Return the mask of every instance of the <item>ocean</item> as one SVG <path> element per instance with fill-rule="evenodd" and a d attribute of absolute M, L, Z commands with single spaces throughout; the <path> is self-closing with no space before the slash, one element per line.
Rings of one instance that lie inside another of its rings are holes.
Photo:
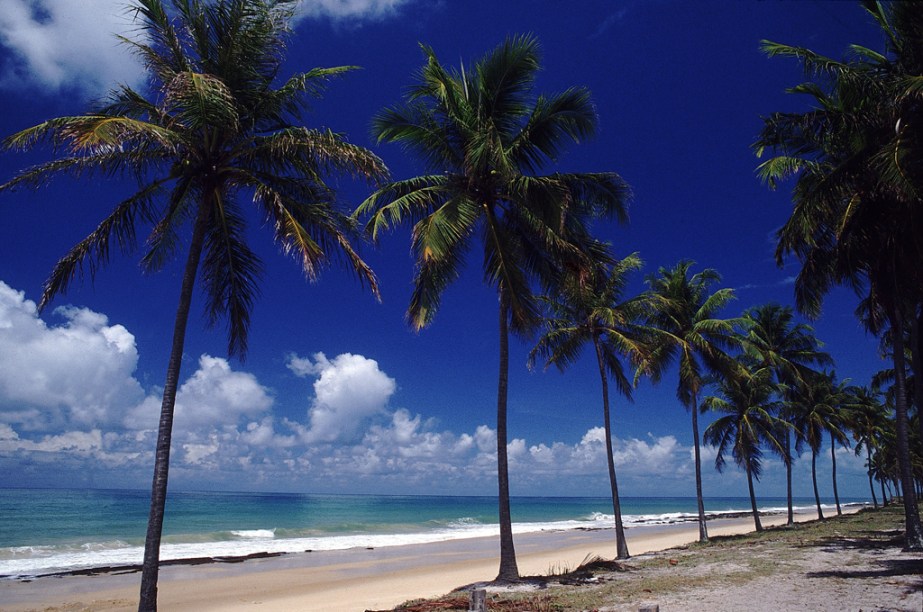
<path fill-rule="evenodd" d="M 160 559 L 169 560 L 344 549 L 359 547 L 379 547 L 498 535 L 496 497 L 327 495 L 171 491 L 168 498 Z M 149 506 L 148 491 L 116 490 L 0 489 L 0 578 L 11 579 L 96 568 L 140 564 Z M 611 499 L 590 497 L 514 497 L 511 504 L 515 533 L 573 529 L 612 528 Z M 695 498 L 632 497 L 621 499 L 623 517 L 627 528 L 695 520 Z M 749 498 L 707 498 L 706 511 L 711 517 L 749 512 Z M 760 498 L 760 510 L 767 512 L 784 512 L 785 498 Z M 795 498 L 796 507 L 813 510 L 813 498 Z M 841 503 L 865 503 L 865 499 L 841 498 Z M 824 499 L 824 513 L 832 511 L 832 500 Z"/>

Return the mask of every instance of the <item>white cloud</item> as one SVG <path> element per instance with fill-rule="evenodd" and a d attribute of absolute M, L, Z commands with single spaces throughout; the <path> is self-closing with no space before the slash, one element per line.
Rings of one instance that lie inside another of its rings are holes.
<path fill-rule="evenodd" d="M 139 360 L 134 337 L 122 325 L 109 325 L 106 316 L 86 309 L 64 306 L 53 313 L 64 319 L 64 325 L 49 328 L 38 316 L 35 304 L 0 280 L 0 421 L 19 424 L 26 430 L 59 427 L 114 426 L 121 421 L 124 409 L 143 401 L 144 391 L 133 375 Z"/>
<path fill-rule="evenodd" d="M 615 450 L 615 458 L 617 465 L 640 467 L 657 472 L 671 468 L 675 463 L 675 456 L 682 454 L 683 449 L 674 436 L 670 435 L 658 437 L 649 434 L 649 442 L 633 438 L 626 441 Z"/>
<path fill-rule="evenodd" d="M 370 418 L 382 413 L 389 399 L 396 389 L 396 382 L 380 370 L 377 362 L 360 355 L 342 354 L 331 361 L 322 353 L 316 353 L 313 362 L 291 355 L 287 366 L 301 376 L 310 374 L 318 377 L 313 386 L 315 395 L 309 414 L 309 426 L 305 433 L 307 442 L 335 442 L 354 441 Z"/>
<path fill-rule="evenodd" d="M 237 370 L 225 359 L 202 354 L 194 371 L 179 387 L 174 427 L 172 479 L 187 486 L 242 489 L 428 493 L 493 492 L 496 481 L 496 431 L 485 424 L 464 433 L 441 428 L 427 413 L 388 407 L 398 384 L 371 358 L 347 353 L 330 360 L 319 352 L 309 359 L 290 355 L 286 366 L 301 376 L 314 376 L 311 403 L 297 420 L 275 414 L 274 392 L 261 384 L 254 373 Z M 160 406 L 159 389 L 145 390 L 134 376 L 139 354 L 132 333 L 101 314 L 84 308 L 66 307 L 55 311 L 62 323 L 57 327 L 46 324 L 23 294 L 0 282 L 0 475 L 0 485 L 34 483 L 33 474 L 46 474 L 43 483 L 58 478 L 57 485 L 102 482 L 118 486 L 134 486 L 149 479 Z M 588 429 L 577 441 L 512 439 L 508 445 L 513 494 L 606 495 L 607 487 L 604 429 L 596 427 Z M 614 440 L 614 453 L 622 495 L 694 494 L 691 451 L 672 435 L 649 436 Z M 745 494 L 735 469 L 719 476 L 713 469 L 714 448 L 702 446 L 706 495 Z M 840 483 L 847 478 L 865 487 L 863 462 L 846 449 L 837 449 Z M 775 459 L 768 459 L 761 490 L 784 491 L 784 470 Z M 811 474 L 809 452 L 796 462 L 796 485 L 804 493 Z M 817 458 L 824 487 L 829 485 L 829 449 Z"/>
<path fill-rule="evenodd" d="M 335 20 L 355 19 L 375 20 L 394 15 L 399 7 L 408 3 L 408 0 L 305 0 L 300 5 L 299 14 L 309 17 L 325 17 Z"/>
<path fill-rule="evenodd" d="M 9 89 L 29 87 L 38 87 L 55 92 L 68 89 L 78 91 L 92 98 L 100 98 L 116 84 L 141 85 L 144 74 L 139 61 L 119 39 L 117 35 L 133 40 L 143 40 L 143 33 L 135 23 L 129 0 L 3 0 L 0 4 L 0 47 L 6 52 L 0 62 L 0 86 Z M 297 17 L 326 18 L 339 22 L 382 19 L 396 14 L 410 0 L 306 0 L 299 5 Z"/>
<path fill-rule="evenodd" d="M 0 44 L 13 54 L 2 66 L 1 84 L 6 87 L 37 86 L 54 90 L 73 88 L 93 97 L 99 97 L 117 83 L 137 84 L 142 76 L 138 62 L 118 40 L 116 34 L 135 39 L 140 35 L 133 23 L 125 0 L 4 0 L 0 9 Z"/>
<path fill-rule="evenodd" d="M 199 360 L 199 368 L 180 388 L 177 395 L 176 414 L 176 428 L 186 430 L 197 430 L 227 426 L 236 426 L 241 418 L 253 418 L 263 414 L 271 407 L 273 401 L 267 389 L 259 384 L 255 376 L 249 373 L 233 371 L 226 359 L 202 355 Z"/>

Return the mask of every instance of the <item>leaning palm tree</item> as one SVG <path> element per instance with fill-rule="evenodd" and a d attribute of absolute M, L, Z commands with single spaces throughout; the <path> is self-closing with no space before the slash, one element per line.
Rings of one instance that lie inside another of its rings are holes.
<path fill-rule="evenodd" d="M 227 321 L 229 354 L 245 356 L 251 312 L 262 265 L 245 241 L 246 218 L 241 203 L 247 196 L 273 225 L 276 239 L 284 251 L 293 254 L 311 280 L 334 252 L 339 252 L 352 270 L 377 293 L 376 277 L 348 242 L 356 223 L 339 211 L 333 191 L 324 184 L 324 174 L 337 170 L 375 181 L 386 178 L 386 168 L 376 156 L 329 131 L 297 126 L 306 96 L 319 94 L 327 80 L 349 68 L 318 68 L 277 83 L 294 3 L 280 0 L 175 0 L 170 8 L 161 0 L 136 0 L 133 7 L 144 39 L 123 41 L 143 60 L 152 89 L 144 93 L 123 86 L 113 92 L 106 103 L 84 115 L 54 118 L 9 137 L 4 143 L 8 148 L 30 148 L 46 141 L 66 153 L 63 157 L 28 169 L 0 188 L 38 187 L 57 175 L 124 175 L 137 181 L 136 192 L 119 203 L 97 228 L 58 262 L 45 285 L 41 307 L 66 290 L 72 280 L 86 272 L 93 276 L 106 262 L 113 242 L 125 251 L 134 248 L 137 224 L 152 224 L 141 266 L 148 271 L 158 270 L 179 251 L 182 234 L 189 232 L 189 246 L 182 278 L 157 438 L 150 512 L 143 564 L 139 610 L 156 610 L 160 539 L 163 525 L 175 400 L 193 291 L 200 270 L 209 322 Z"/>
<path fill-rule="evenodd" d="M 715 467 L 720 473 L 726 464 L 725 455 L 730 452 L 736 464 L 745 470 L 756 532 L 763 530 L 759 515 L 754 486 L 754 480 L 758 481 L 762 472 L 763 445 L 788 461 L 785 445 L 778 434 L 787 426 L 775 416 L 778 407 L 775 397 L 779 391 L 778 385 L 773 382 L 774 372 L 769 368 L 758 368 L 751 371 L 743 367 L 729 376 L 720 376 L 715 379 L 717 395 L 708 396 L 703 401 L 703 408 L 721 415 L 707 427 L 703 435 L 704 442 L 717 448 Z"/>
<path fill-rule="evenodd" d="M 780 384 L 783 394 L 789 391 L 802 381 L 810 365 L 832 365 L 832 358 L 820 350 L 821 344 L 814 335 L 811 327 L 803 323 L 795 323 L 792 308 L 775 304 L 765 304 L 745 311 L 743 318 L 744 334 L 742 345 L 747 355 L 763 368 L 770 368 L 773 372 L 775 381 Z M 791 439 L 790 427 L 781 432 L 788 459 L 785 463 L 787 488 L 787 525 L 794 525 L 792 478 Z M 783 405 L 781 415 L 783 419 L 788 417 Z"/>
<path fill-rule="evenodd" d="M 630 272 L 638 271 L 643 264 L 637 254 L 632 254 L 608 268 L 600 265 L 589 280 L 575 279 L 564 286 L 564 291 L 546 300 L 550 315 L 546 322 L 546 329 L 529 356 L 530 367 L 539 355 L 546 360 L 546 366 L 555 365 L 562 371 L 577 360 L 584 345 L 591 344 L 596 357 L 601 382 L 605 441 L 616 532 L 617 559 L 628 559 L 629 553 L 624 532 L 613 452 L 609 392 L 609 377 L 613 379 L 619 392 L 631 401 L 632 385 L 626 375 L 623 358 L 634 364 L 639 364 L 650 351 L 651 330 L 639 324 L 647 301 L 643 295 L 624 299 Z"/>
<path fill-rule="evenodd" d="M 883 317 L 894 338 L 896 449 L 904 497 L 906 549 L 923 550 L 923 530 L 913 488 L 903 343 L 905 322 L 915 320 L 923 302 L 921 210 L 923 143 L 921 100 L 923 77 L 923 14 L 915 3 L 864 1 L 863 6 L 881 27 L 886 47 L 884 53 L 852 44 L 848 62 L 827 58 L 805 48 L 766 42 L 763 47 L 770 56 L 797 57 L 813 80 L 794 87 L 791 92 L 810 95 L 814 107 L 803 113 L 776 113 L 766 118 L 764 128 L 755 146 L 758 156 L 770 150 L 776 155 L 760 165 L 760 175 L 772 186 L 782 179 L 797 175 L 791 216 L 778 233 L 777 258 L 781 265 L 785 256 L 793 253 L 803 265 L 795 284 L 798 308 L 811 316 L 818 316 L 823 296 L 837 283 L 853 286 Z"/>
<path fill-rule="evenodd" d="M 647 278 L 652 303 L 647 315 L 648 323 L 658 331 L 658 348 L 651 359 L 660 368 L 675 358 L 679 363 L 679 377 L 677 395 L 683 405 L 691 412 L 699 531 L 699 541 L 708 541 L 702 489 L 700 439 L 698 423 L 699 410 L 698 399 L 708 372 L 730 371 L 738 368 L 734 360 L 725 353 L 724 349 L 740 342 L 733 332 L 737 319 L 720 319 L 717 314 L 733 299 L 733 290 L 725 288 L 710 293 L 711 285 L 720 280 L 720 276 L 713 268 L 689 275 L 693 262 L 684 259 L 672 269 L 660 268 L 658 274 Z"/>
<path fill-rule="evenodd" d="M 561 154 L 568 141 L 578 142 L 593 135 L 597 117 L 588 91 L 577 87 L 549 97 L 532 95 L 540 58 L 537 39 L 528 36 L 510 38 L 472 66 L 455 71 L 444 68 L 430 48 L 423 46 L 426 61 L 404 103 L 385 110 L 374 118 L 373 131 L 379 141 L 401 143 L 427 165 L 428 174 L 391 183 L 372 194 L 355 213 L 369 216 L 367 227 L 373 236 L 403 221 L 413 223 L 412 246 L 419 263 L 407 318 L 417 330 L 433 322 L 443 290 L 458 277 L 469 249 L 479 240 L 485 282 L 498 291 L 500 363 L 497 409 L 497 445 L 500 537 L 500 581 L 519 578 L 512 537 L 507 460 L 507 405 L 509 334 L 528 335 L 540 323 L 540 308 L 534 295 L 536 283 L 548 287 L 571 273 L 587 269 L 587 262 L 605 253 L 588 253 L 587 219 L 604 215 L 626 220 L 627 187 L 615 173 L 538 173 Z"/>

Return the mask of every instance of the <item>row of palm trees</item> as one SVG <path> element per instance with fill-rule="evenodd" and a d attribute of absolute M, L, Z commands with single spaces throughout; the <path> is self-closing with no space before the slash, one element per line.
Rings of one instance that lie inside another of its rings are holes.
<path fill-rule="evenodd" d="M 802 47 L 764 41 L 764 50 L 772 57 L 793 57 L 802 63 L 808 79 L 789 91 L 810 98 L 813 107 L 804 113 L 776 113 L 764 118 L 764 127 L 754 147 L 758 155 L 773 155 L 758 168 L 762 177 L 772 188 L 786 178 L 795 177 L 792 214 L 777 235 L 777 261 L 793 255 L 802 264 L 794 286 L 798 309 L 814 317 L 819 314 L 824 295 L 834 286 L 844 284 L 853 287 L 861 299 L 857 312 L 870 331 L 887 338 L 893 363 L 896 450 L 905 514 L 905 544 L 908 549 L 923 550 L 923 532 L 914 488 L 910 433 L 910 399 L 923 406 L 923 347 L 920 332 L 923 316 L 923 232 L 919 231 L 923 220 L 923 130 L 923 52 L 923 13 L 915 3 L 865 0 L 860 4 L 881 29 L 885 46 L 884 53 L 859 45 L 851 45 L 847 60 L 834 60 Z M 915 384 L 908 386 L 907 371 L 913 371 Z"/>
<path fill-rule="evenodd" d="M 588 90 L 576 87 L 546 97 L 532 91 L 540 61 L 538 42 L 530 36 L 512 37 L 475 63 L 455 70 L 444 67 L 430 48 L 423 46 L 424 63 L 404 101 L 376 115 L 372 130 L 380 142 L 399 143 L 424 164 L 427 175 L 393 181 L 377 155 L 328 130 L 300 127 L 306 100 L 350 68 L 316 68 L 278 82 L 294 0 L 132 0 L 132 7 L 144 39 L 123 41 L 139 56 L 148 74 L 149 90 L 120 87 L 88 114 L 51 119 L 5 139 L 6 148 L 24 149 L 50 143 L 60 157 L 25 170 L 0 188 L 38 187 L 60 174 L 126 176 L 138 187 L 54 267 L 41 299 L 43 308 L 83 273 L 93 275 L 107 262 L 111 248 L 136 249 L 136 226 L 150 225 L 142 259 L 144 270 L 157 271 L 178 254 L 183 233 L 190 233 L 158 430 L 139 610 L 156 610 L 160 542 L 167 485 L 174 405 L 192 296 L 197 280 L 204 292 L 209 321 L 227 323 L 229 353 L 243 356 L 262 263 L 244 241 L 246 218 L 240 202 L 248 197 L 273 225 L 275 241 L 297 259 L 311 280 L 334 254 L 378 295 L 377 277 L 352 246 L 363 224 L 373 240 L 395 225 L 409 223 L 417 266 L 407 318 L 416 329 L 433 323 L 444 289 L 459 276 L 470 251 L 479 248 L 485 283 L 498 293 L 497 443 L 499 515 L 501 535 L 499 580 L 518 579 L 510 516 L 506 421 L 510 334 L 526 339 L 545 327 L 533 357 L 563 366 L 575 359 L 578 345 L 588 340 L 593 344 L 601 374 L 607 435 L 611 437 L 607 388 L 610 375 L 621 392 L 631 394 L 629 375 L 659 377 L 672 362 L 679 367 L 678 397 L 691 413 L 694 440 L 700 537 L 707 538 L 701 488 L 699 407 L 735 401 L 702 398 L 715 373 L 742 377 L 747 365 L 729 356 L 729 348 L 757 345 L 738 337 L 739 322 L 718 317 L 733 295 L 729 289 L 710 290 L 718 275 L 710 269 L 690 275 L 691 261 L 649 278 L 649 293 L 621 303 L 626 273 L 641 266 L 635 255 L 620 261 L 589 229 L 599 217 L 625 222 L 629 187 L 613 172 L 549 172 L 567 146 L 593 137 L 597 118 Z M 912 285 L 913 275 L 891 286 L 875 275 L 865 312 L 873 330 L 885 319 L 893 329 L 899 450 L 905 416 L 902 317 L 909 302 L 881 299 Z M 343 212 L 325 178 L 342 172 L 369 182 L 373 192 L 351 216 Z M 747 375 L 770 384 L 791 386 L 791 376 L 768 348 L 759 367 Z M 811 258 L 799 279 L 800 297 L 807 287 L 824 289 L 841 276 L 817 277 L 818 262 Z M 803 253 L 788 231 L 780 239 L 780 252 Z M 610 439 L 609 464 L 617 521 L 621 521 Z M 868 260 L 855 274 L 871 275 L 872 263 L 890 271 L 883 259 Z M 852 256 L 869 236 L 863 228 L 848 245 Z M 763 147 L 782 147 L 787 139 L 770 136 L 768 126 Z M 841 154 L 845 144 L 829 140 L 831 158 Z M 628 555 L 619 527 L 619 555 Z M 782 177 L 775 162 L 765 176 Z M 908 487 L 900 464 L 905 500 Z"/>
<path fill-rule="evenodd" d="M 611 377 L 620 393 L 630 400 L 636 379 L 646 374 L 657 382 L 669 364 L 678 364 L 678 398 L 691 412 L 700 541 L 708 540 L 702 489 L 700 440 L 717 448 L 716 469 L 723 470 L 728 453 L 746 473 L 756 529 L 761 530 L 753 483 L 761 474 L 764 450 L 779 456 L 787 468 L 788 524 L 793 523 L 792 492 L 793 436 L 795 451 L 811 450 L 814 492 L 819 518 L 824 519 L 817 482 L 816 458 L 829 436 L 836 512 L 841 512 L 836 479 L 836 448 L 849 445 L 849 433 L 868 454 L 870 487 L 873 473 L 883 482 L 894 479 L 872 468 L 892 445 L 886 435 L 890 422 L 886 408 L 875 392 L 836 381 L 835 375 L 813 368 L 834 365 L 809 326 L 795 322 L 792 308 L 769 304 L 747 310 L 740 318 L 723 319 L 718 316 L 733 296 L 729 289 L 710 290 L 720 277 L 713 269 L 691 274 L 692 262 L 684 261 L 647 278 L 648 292 L 628 298 L 629 275 L 641 268 L 640 258 L 634 253 L 610 266 L 599 266 L 593 279 L 572 279 L 563 292 L 544 299 L 548 313 L 543 332 L 530 356 L 530 365 L 539 358 L 563 370 L 576 362 L 584 345 L 595 353 L 600 375 L 607 460 L 616 531 L 617 559 L 630 556 L 624 536 L 612 446 L 611 410 L 608 383 Z M 700 410 L 717 416 L 700 437 L 698 423 Z M 923 474 L 917 471 L 917 480 L 923 483 Z M 714 393 L 699 401 L 708 390 Z"/>

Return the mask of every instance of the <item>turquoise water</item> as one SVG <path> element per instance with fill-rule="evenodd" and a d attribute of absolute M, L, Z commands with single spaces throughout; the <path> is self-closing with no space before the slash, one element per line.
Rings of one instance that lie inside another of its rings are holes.
<path fill-rule="evenodd" d="M 171 559 L 344 549 L 355 547 L 375 547 L 494 535 L 498 534 L 496 497 L 320 495 L 206 492 L 171 492 L 168 498 L 161 555 L 164 560 Z M 0 576 L 13 577 L 140 562 L 149 506 L 148 492 L 128 490 L 1 489 L 0 494 Z M 610 498 L 519 497 L 512 500 L 514 532 L 609 527 L 613 524 Z M 623 516 L 628 527 L 695 520 L 695 498 L 626 498 L 622 500 Z M 716 515 L 748 511 L 748 498 L 711 498 L 706 501 L 706 512 Z M 781 498 L 761 498 L 760 509 L 771 512 L 784 511 L 785 500 Z M 799 498 L 794 501 L 797 507 L 813 508 L 813 499 Z M 862 499 L 840 499 L 844 503 L 862 503 Z"/>

